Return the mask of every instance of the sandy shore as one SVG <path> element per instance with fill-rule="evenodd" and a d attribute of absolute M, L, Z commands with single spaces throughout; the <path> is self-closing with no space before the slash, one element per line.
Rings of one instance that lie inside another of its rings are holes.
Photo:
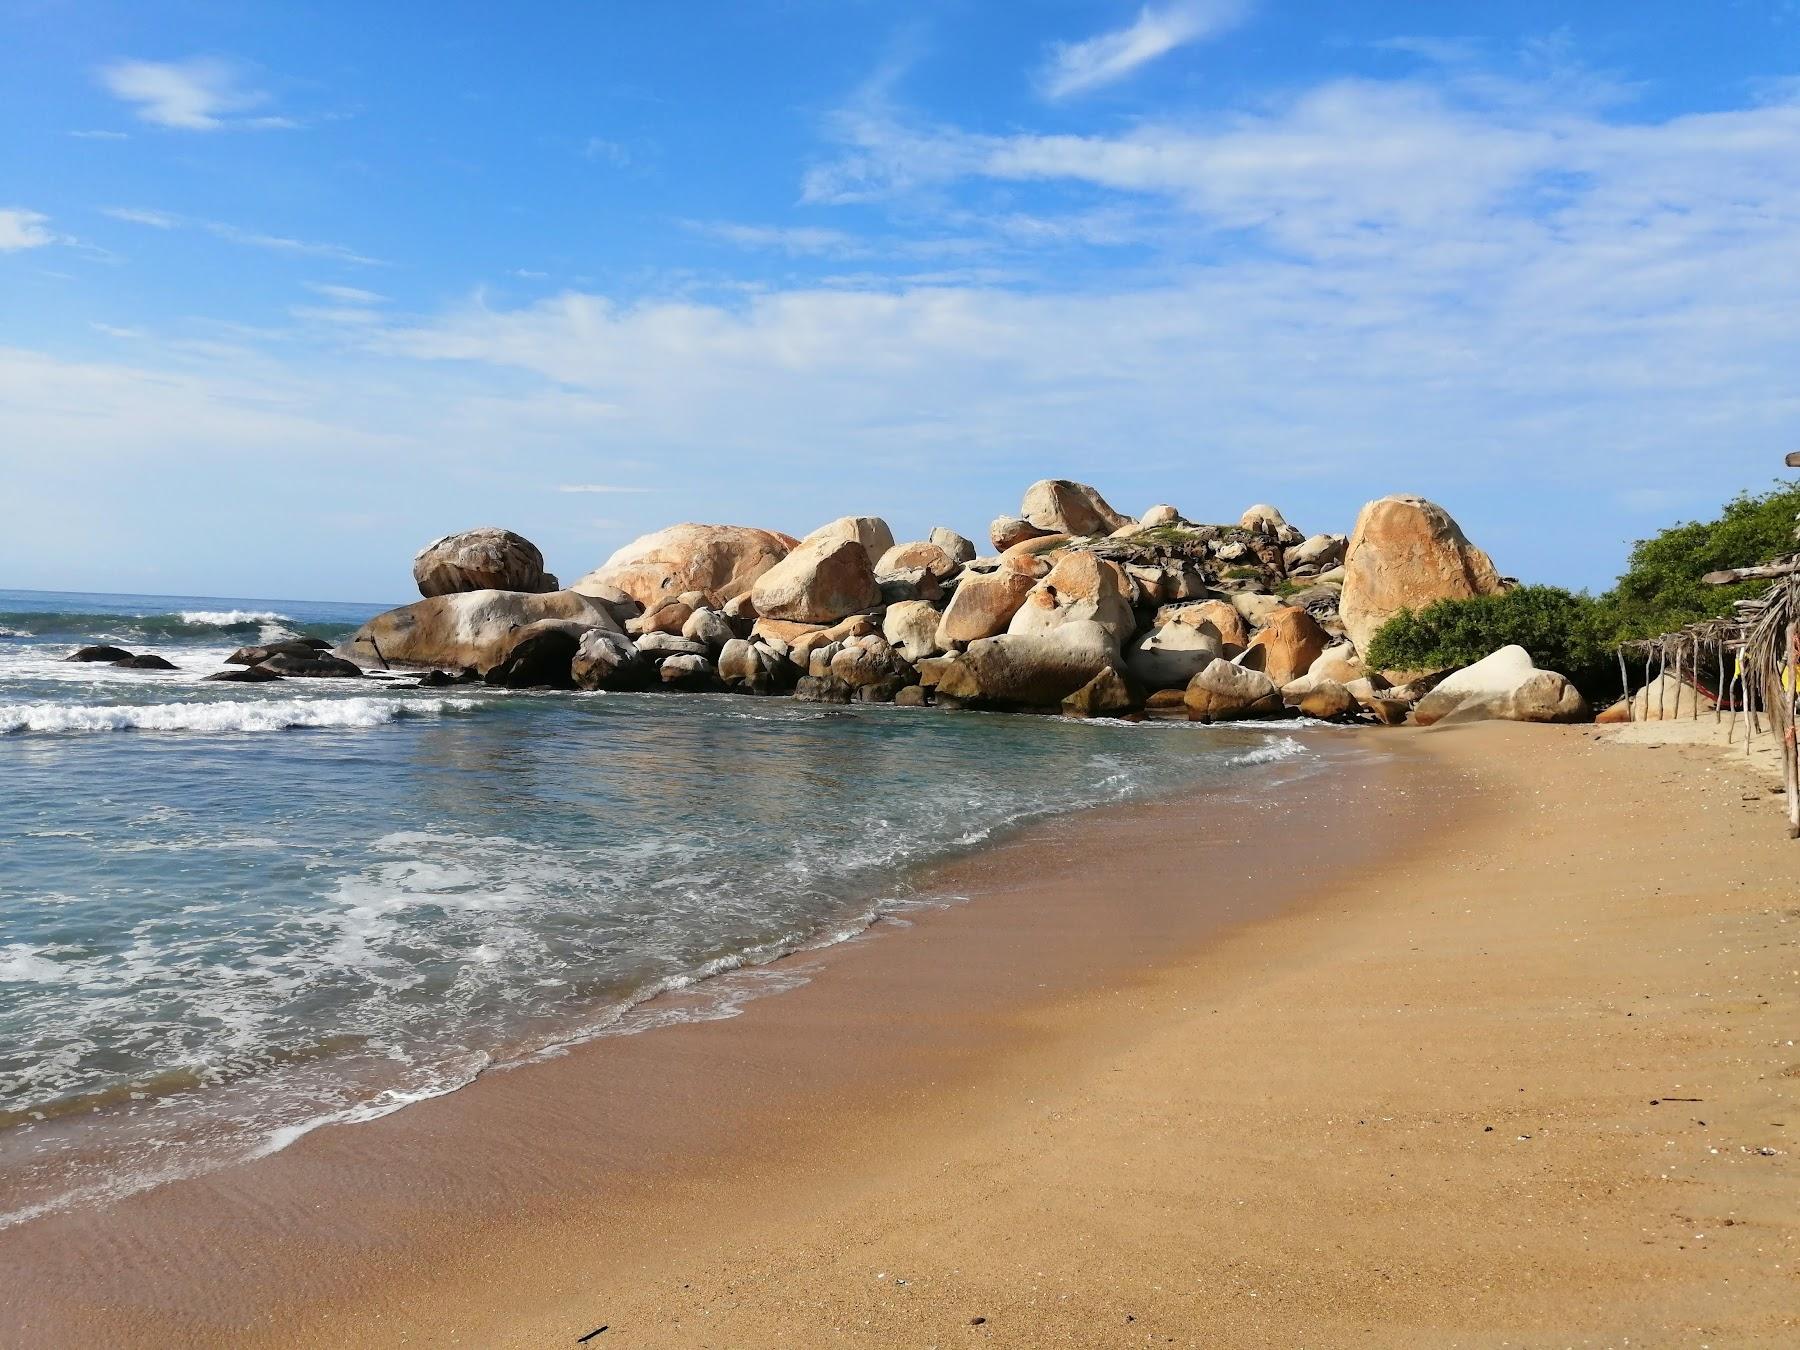
<path fill-rule="evenodd" d="M 569 1344 L 645 1346 L 1791 1344 L 1800 1333 L 1800 991 L 1795 851 L 1763 787 L 1705 747 L 1625 745 L 1591 729 L 1488 727 L 1369 736 L 1393 760 L 1350 762 L 1255 809 L 1212 810 L 1193 800 L 1055 821 L 944 870 L 942 888 L 979 897 L 815 961 L 805 987 L 752 1004 L 742 1017 L 609 1040 L 365 1126 L 322 1131 L 277 1157 L 85 1215 L 59 1216 L 0 1234 L 0 1341 L 40 1344 Z"/>

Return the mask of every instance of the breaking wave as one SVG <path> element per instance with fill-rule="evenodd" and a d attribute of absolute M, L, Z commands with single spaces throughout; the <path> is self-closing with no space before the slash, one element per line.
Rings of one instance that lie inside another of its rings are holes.
<path fill-rule="evenodd" d="M 200 609 L 135 615 L 81 611 L 0 611 L 0 638 L 64 638 L 71 641 L 184 641 L 227 638 L 270 640 L 283 636 L 312 636 L 332 641 L 354 630 L 354 623 L 302 622 L 273 610 L 210 610 Z"/>
<path fill-rule="evenodd" d="M 346 698 L 244 700 L 126 705 L 98 705 L 74 703 L 27 703 L 0 707 L 0 734 L 67 734 L 121 731 L 227 733 L 279 731 L 304 728 L 373 728 L 406 719 L 467 712 L 482 705 L 475 699 L 407 699 L 358 696 Z"/>

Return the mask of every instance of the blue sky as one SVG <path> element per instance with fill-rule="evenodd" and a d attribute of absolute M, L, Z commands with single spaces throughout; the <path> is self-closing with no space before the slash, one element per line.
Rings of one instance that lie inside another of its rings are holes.
<path fill-rule="evenodd" d="M 775 0 L 669 4 L 230 4 L 0 0 L 0 465 L 7 485 L 0 586 L 402 600 L 412 551 L 438 533 L 490 522 L 525 532 L 570 579 L 638 533 L 684 518 L 805 529 L 843 512 L 883 513 L 906 538 L 942 522 L 977 537 L 1040 476 L 1091 480 L 1123 511 L 1169 500 L 1193 518 L 1225 520 L 1266 499 L 1306 530 L 1346 530 L 1363 500 L 1400 489 L 1434 496 L 1515 576 L 1579 586 L 1608 583 L 1632 539 L 1773 478 L 1800 438 L 1800 5 L 1788 0 L 1518 2 Z"/>

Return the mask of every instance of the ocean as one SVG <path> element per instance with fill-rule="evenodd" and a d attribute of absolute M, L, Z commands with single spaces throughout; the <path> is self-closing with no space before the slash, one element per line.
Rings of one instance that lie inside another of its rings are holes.
<path fill-rule="evenodd" d="M 954 898 L 920 893 L 920 868 L 1036 817 L 1207 784 L 1247 800 L 1324 763 L 1287 724 L 1230 728 L 798 703 L 781 697 L 422 690 L 378 680 L 293 680 L 261 685 L 203 683 L 234 647 L 291 633 L 338 639 L 379 607 L 315 602 L 0 591 L 0 1227 L 74 1204 L 91 1204 L 276 1149 L 322 1124 L 368 1120 L 585 1039 L 654 1025 L 657 993 L 682 989 L 681 1017 L 726 1016 L 793 977 L 765 969 L 777 956 L 856 937 L 881 918 Z M 76 646 L 102 642 L 163 655 L 179 669 L 158 673 L 63 661 Z"/>

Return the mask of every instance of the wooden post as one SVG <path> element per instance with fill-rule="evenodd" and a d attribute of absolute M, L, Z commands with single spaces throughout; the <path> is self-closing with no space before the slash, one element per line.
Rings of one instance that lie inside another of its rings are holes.
<path fill-rule="evenodd" d="M 1785 725 L 1782 731 L 1782 749 L 1784 769 L 1784 781 L 1790 838 L 1800 838 L 1800 750 L 1796 743 L 1795 712 L 1796 687 L 1800 681 L 1793 677 L 1800 668 L 1800 628 L 1790 619 L 1786 634 L 1784 669 L 1778 672 L 1778 679 L 1782 687 L 1781 705 L 1783 709 Z"/>

